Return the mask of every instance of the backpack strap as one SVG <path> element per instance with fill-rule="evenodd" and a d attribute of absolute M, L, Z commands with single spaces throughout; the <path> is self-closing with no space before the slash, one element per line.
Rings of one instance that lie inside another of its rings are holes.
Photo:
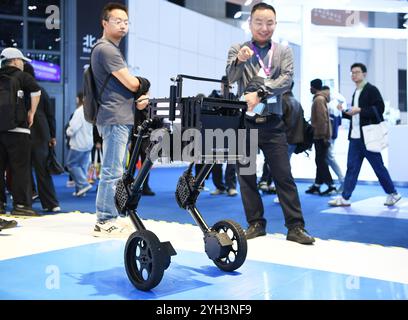
<path fill-rule="evenodd" d="M 97 94 L 96 100 L 98 103 L 98 110 L 101 103 L 100 99 L 101 99 L 103 93 L 108 83 L 112 76 L 112 75 L 110 72 L 107 77 L 106 77 L 102 86 L 101 89 L 100 93 L 96 92 Z M 94 74 L 92 68 L 92 54 L 95 48 L 99 45 L 106 42 L 101 41 L 97 43 L 96 43 L 92 49 L 91 48 L 90 63 L 90 70 L 92 74 L 92 78 L 94 82 L 95 89 L 97 92 L 97 87 L 95 81 Z"/>

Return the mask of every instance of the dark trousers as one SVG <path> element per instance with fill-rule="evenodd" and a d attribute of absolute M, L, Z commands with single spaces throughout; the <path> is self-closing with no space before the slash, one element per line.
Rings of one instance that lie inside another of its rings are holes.
<path fill-rule="evenodd" d="M 11 191 L 13 198 L 13 205 L 22 205 L 31 207 L 32 200 L 31 179 L 31 168 L 30 145 L 30 135 L 23 133 L 0 133 L 0 201 L 6 203 L 5 191 L 5 182 L 4 175 L 7 165 L 9 166 L 12 177 L 12 182 Z"/>
<path fill-rule="evenodd" d="M 272 179 L 269 168 L 265 159 L 263 166 L 262 176 L 261 177 L 260 182 L 265 182 L 269 185 L 271 185 L 272 181 Z"/>
<path fill-rule="evenodd" d="M 330 173 L 329 167 L 327 161 L 327 157 L 328 151 L 330 144 L 325 143 L 323 139 L 314 139 L 315 153 L 316 173 L 315 184 L 319 185 L 326 184 L 330 186 L 333 185 L 333 180 Z"/>
<path fill-rule="evenodd" d="M 350 139 L 348 152 L 347 169 L 342 196 L 346 199 L 350 198 L 356 186 L 358 178 L 364 158 L 368 160 L 385 192 L 388 194 L 395 193 L 396 191 L 394 184 L 385 166 L 384 165 L 381 153 L 368 152 L 362 139 Z"/>
<path fill-rule="evenodd" d="M 59 202 L 58 202 L 53 181 L 53 180 L 46 167 L 48 154 L 49 151 L 48 142 L 33 142 L 31 146 L 31 151 L 32 165 L 34 168 L 37 184 L 37 188 L 38 194 L 41 204 L 44 209 L 51 209 L 59 206 Z"/>
<path fill-rule="evenodd" d="M 268 165 L 265 159 L 263 166 L 262 176 L 261 177 L 260 182 L 266 182 L 268 186 L 272 184 L 272 179 Z M 296 144 L 288 144 L 288 152 L 289 160 L 290 160 L 292 155 L 294 152 L 296 148 Z"/>
<path fill-rule="evenodd" d="M 248 120 L 245 121 L 247 130 L 258 129 L 258 146 L 263 152 L 273 180 L 275 184 L 285 220 L 285 226 L 289 229 L 298 226 L 304 227 L 304 221 L 297 189 L 296 185 L 292 176 L 288 153 L 288 146 L 284 129 L 285 127 L 281 119 L 277 117 L 273 117 L 267 122 L 262 124 L 258 124 Z M 265 225 L 264 210 L 262 199 L 257 189 L 257 178 L 256 174 L 248 175 L 242 175 L 240 172 L 239 177 L 241 195 L 247 220 L 249 224 L 260 222 Z M 247 154 L 249 154 L 249 132 L 247 132 Z M 240 169 L 243 166 L 239 164 Z"/>
<path fill-rule="evenodd" d="M 236 185 L 237 181 L 236 176 L 236 164 L 227 164 L 225 172 L 225 184 L 223 181 L 223 165 L 221 164 L 215 164 L 212 170 L 212 179 L 214 184 L 217 189 L 221 190 L 225 190 L 236 189 Z"/>

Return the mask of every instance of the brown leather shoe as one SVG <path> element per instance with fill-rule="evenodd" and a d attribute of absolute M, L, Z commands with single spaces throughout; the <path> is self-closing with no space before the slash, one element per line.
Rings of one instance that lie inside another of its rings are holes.
<path fill-rule="evenodd" d="M 13 220 L 8 220 L 0 219 L 0 230 L 13 228 L 17 226 L 17 221 Z"/>
<path fill-rule="evenodd" d="M 257 237 L 266 235 L 265 226 L 265 225 L 260 222 L 256 222 L 256 223 L 250 225 L 246 232 L 246 238 L 247 240 L 252 239 Z"/>
<path fill-rule="evenodd" d="M 313 244 L 315 241 L 315 239 L 307 233 L 307 232 L 303 227 L 297 226 L 298 227 L 290 228 L 287 234 L 287 240 L 289 241 L 293 241 L 302 244 Z"/>

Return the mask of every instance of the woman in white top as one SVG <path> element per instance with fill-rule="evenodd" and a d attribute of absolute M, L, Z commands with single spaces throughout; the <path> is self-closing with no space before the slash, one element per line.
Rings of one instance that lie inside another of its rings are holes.
<path fill-rule="evenodd" d="M 90 161 L 90 155 L 93 145 L 93 126 L 85 120 L 82 101 L 77 100 L 79 106 L 74 113 L 66 131 L 67 136 L 70 138 L 70 149 L 68 153 L 67 161 L 66 165 L 75 183 L 76 192 L 73 194 L 78 197 L 83 196 L 86 192 L 92 188 L 92 186 L 87 179 L 87 172 Z"/>

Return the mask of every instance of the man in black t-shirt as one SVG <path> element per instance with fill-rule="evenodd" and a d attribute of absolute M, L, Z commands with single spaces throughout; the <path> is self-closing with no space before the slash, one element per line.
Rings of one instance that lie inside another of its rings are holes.
<path fill-rule="evenodd" d="M 30 102 L 26 107 L 26 119 L 18 123 L 16 127 L 7 131 L 0 132 L 0 176 L 4 177 L 7 164 L 10 168 L 12 177 L 12 186 L 13 206 L 12 215 L 17 215 L 34 216 L 39 215 L 32 209 L 31 170 L 30 145 L 30 129 L 33 124 L 35 114 L 41 95 L 41 89 L 33 77 L 27 73 L 23 72 L 24 68 L 24 61 L 31 61 L 25 58 L 21 51 L 15 48 L 6 48 L 1 53 L 1 64 L 0 73 L 6 75 L 17 78 L 21 89 L 18 93 L 20 98 L 31 97 L 25 100 Z M 0 206 L 5 213 L 6 200 L 4 179 L 0 179 Z"/>

